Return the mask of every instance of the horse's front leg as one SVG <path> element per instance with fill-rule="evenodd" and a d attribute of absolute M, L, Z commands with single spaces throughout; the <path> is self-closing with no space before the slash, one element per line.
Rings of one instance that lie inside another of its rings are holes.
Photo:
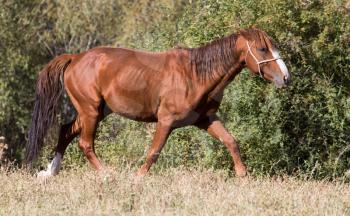
<path fill-rule="evenodd" d="M 233 159 L 234 163 L 234 168 L 237 176 L 242 177 L 246 175 L 247 174 L 246 167 L 242 161 L 240 154 L 240 150 L 238 144 L 234 138 L 227 130 L 219 119 L 216 115 L 213 115 L 201 121 L 196 124 L 195 125 L 200 128 L 206 130 L 210 135 L 224 143 L 225 145 L 228 149 Z"/>
<path fill-rule="evenodd" d="M 151 147 L 148 152 L 146 159 L 144 163 L 140 169 L 137 174 L 137 176 L 144 176 L 149 170 L 153 163 L 155 163 L 160 153 L 166 142 L 168 137 L 172 130 L 172 126 L 171 122 L 167 121 L 158 121 L 156 128 L 156 130 L 152 143 Z"/>

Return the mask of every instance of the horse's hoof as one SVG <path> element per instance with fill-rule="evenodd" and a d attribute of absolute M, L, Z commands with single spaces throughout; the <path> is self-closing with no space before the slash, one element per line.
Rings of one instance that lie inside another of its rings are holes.
<path fill-rule="evenodd" d="M 137 184 L 141 182 L 144 178 L 145 177 L 145 173 L 139 171 L 137 172 L 133 174 L 132 174 L 131 178 L 132 178 L 133 183 Z"/>
<path fill-rule="evenodd" d="M 142 178 L 147 174 L 147 170 L 146 172 L 145 170 L 141 168 L 138 172 L 133 175 L 136 175 L 134 176 L 138 178 Z"/>
<path fill-rule="evenodd" d="M 103 169 L 99 171 L 98 170 L 98 175 L 102 182 L 107 183 L 111 182 L 113 179 L 112 171 L 107 169 Z"/>
<path fill-rule="evenodd" d="M 50 171 L 46 170 L 43 170 L 39 172 L 36 175 L 37 180 L 41 181 L 39 182 L 44 182 L 44 183 L 46 182 L 54 176 Z"/>
<path fill-rule="evenodd" d="M 247 172 L 246 168 L 239 168 L 241 169 L 237 169 L 235 170 L 236 174 L 237 177 L 242 178 L 247 176 Z"/>

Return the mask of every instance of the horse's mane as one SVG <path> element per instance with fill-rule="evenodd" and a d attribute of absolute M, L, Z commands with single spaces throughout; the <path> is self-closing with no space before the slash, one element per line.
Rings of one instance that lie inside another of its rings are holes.
<path fill-rule="evenodd" d="M 276 44 L 273 39 L 268 36 L 265 32 L 255 28 L 252 28 L 248 29 L 239 31 L 239 34 L 246 38 L 246 39 L 250 41 L 254 41 L 264 47 L 269 47 L 267 46 L 276 47 Z"/>
<path fill-rule="evenodd" d="M 207 78 L 212 79 L 215 75 L 215 73 L 221 74 L 225 73 L 230 69 L 237 59 L 237 53 L 235 53 L 236 41 L 239 35 L 243 36 L 250 41 L 255 41 L 261 43 L 263 46 L 272 41 L 265 32 L 255 28 L 250 28 L 252 29 L 241 30 L 228 36 L 221 38 L 215 40 L 203 46 L 196 48 L 181 48 L 189 50 L 190 54 L 190 63 L 193 69 L 202 80 L 207 79 Z"/>

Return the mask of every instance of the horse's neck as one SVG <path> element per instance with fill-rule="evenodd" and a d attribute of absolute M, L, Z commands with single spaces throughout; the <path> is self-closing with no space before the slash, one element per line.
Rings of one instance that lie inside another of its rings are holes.
<path fill-rule="evenodd" d="M 210 98 L 214 98 L 221 94 L 224 90 L 227 85 L 234 79 L 236 75 L 240 73 L 242 71 L 243 67 L 241 64 L 237 63 L 238 64 L 234 64 L 226 73 L 221 75 L 221 76 L 208 82 L 207 87 L 208 85 L 208 93 L 209 91 L 208 97 Z"/>
<path fill-rule="evenodd" d="M 225 73 L 230 69 L 235 62 L 237 57 L 236 48 L 236 43 L 237 35 L 232 35 L 215 40 L 203 46 L 197 48 L 189 49 L 189 55 L 191 64 L 194 68 L 194 72 L 202 79 L 210 79 L 222 76 Z"/>
<path fill-rule="evenodd" d="M 233 56 L 229 69 L 228 67 L 226 71 L 222 70 L 223 66 L 219 64 L 215 64 L 215 67 L 211 67 L 210 71 L 207 70 L 205 74 L 202 74 L 196 70 L 196 66 L 191 61 L 191 50 L 184 49 L 180 49 L 178 52 L 179 64 L 184 66 L 184 70 L 187 74 L 187 77 L 191 77 L 191 83 L 195 90 L 198 97 L 202 97 L 203 95 L 207 95 L 214 98 L 224 90 L 224 89 L 234 78 L 243 68 L 238 59 L 238 57 L 234 58 Z"/>

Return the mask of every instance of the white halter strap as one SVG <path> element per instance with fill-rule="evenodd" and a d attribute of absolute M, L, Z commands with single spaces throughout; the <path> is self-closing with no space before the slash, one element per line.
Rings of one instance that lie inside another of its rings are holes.
<path fill-rule="evenodd" d="M 270 59 L 268 59 L 259 61 L 255 55 L 253 53 L 251 49 L 251 47 L 249 43 L 247 42 L 246 41 L 248 49 L 248 50 L 245 57 L 245 61 L 246 63 L 246 59 L 249 52 L 253 58 L 256 62 L 256 63 L 258 66 L 258 70 L 260 77 L 264 78 L 263 77 L 260 67 L 260 64 L 267 63 L 265 62 L 275 61 L 282 58 L 279 57 Z M 256 42 L 254 40 L 254 42 L 252 44 Z"/>

